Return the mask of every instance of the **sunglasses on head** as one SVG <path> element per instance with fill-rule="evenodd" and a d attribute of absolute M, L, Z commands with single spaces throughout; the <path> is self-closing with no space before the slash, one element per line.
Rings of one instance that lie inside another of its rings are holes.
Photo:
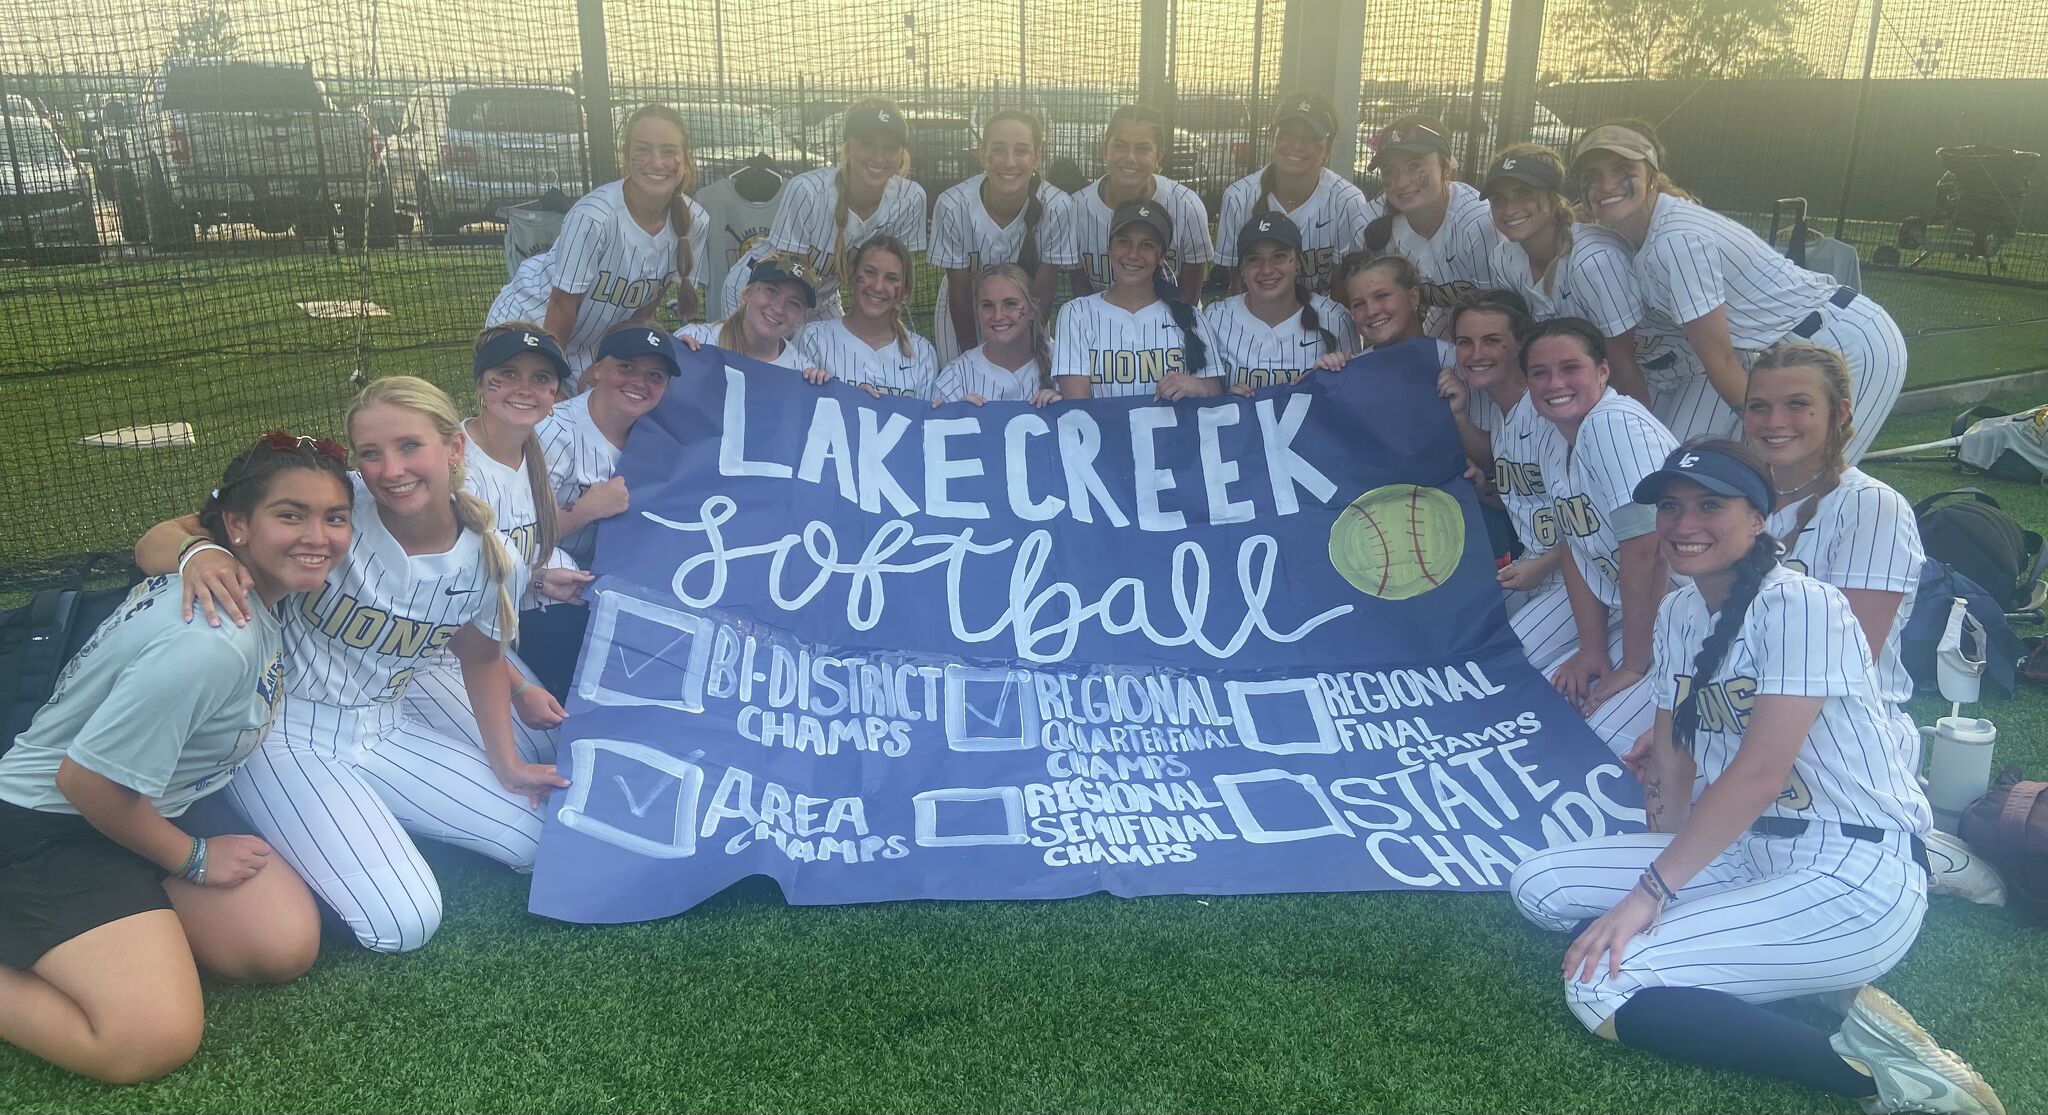
<path fill-rule="evenodd" d="M 315 454 L 345 464 L 348 452 L 339 444 L 329 439 L 290 434 L 282 430 L 274 430 L 261 435 L 258 440 L 259 444 L 275 452 L 296 452 L 307 449 Z"/>

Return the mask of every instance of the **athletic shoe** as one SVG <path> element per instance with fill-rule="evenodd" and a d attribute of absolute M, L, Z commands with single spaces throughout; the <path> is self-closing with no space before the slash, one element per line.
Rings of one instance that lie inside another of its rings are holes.
<path fill-rule="evenodd" d="M 1860 1101 L 1870 1115 L 1899 1112 L 1956 1113 L 1963 1115 L 2004 1115 L 2004 1107 L 1981 1075 L 1952 1052 L 1942 1047 L 1895 1001 L 1874 987 L 1864 987 L 1830 1043 L 1839 1055 L 1870 1070 L 1879 1095 Z"/>
<path fill-rule="evenodd" d="M 1958 896 L 1979 904 L 2002 906 L 2006 903 L 2005 883 L 1995 869 L 1959 838 L 1939 830 L 1928 833 L 1924 840 L 1930 872 L 1929 894 Z"/>

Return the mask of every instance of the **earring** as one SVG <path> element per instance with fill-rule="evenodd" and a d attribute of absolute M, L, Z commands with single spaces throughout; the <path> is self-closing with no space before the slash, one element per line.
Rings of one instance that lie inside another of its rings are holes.
<path fill-rule="evenodd" d="M 235 536 L 232 540 L 233 544 L 239 546 L 245 544 L 245 539 L 240 536 Z"/>

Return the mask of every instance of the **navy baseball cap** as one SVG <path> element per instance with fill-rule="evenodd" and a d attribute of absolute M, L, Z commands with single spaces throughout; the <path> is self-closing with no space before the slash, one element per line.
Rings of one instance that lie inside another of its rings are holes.
<path fill-rule="evenodd" d="M 1334 116 L 1327 110 L 1317 105 L 1312 99 L 1303 97 L 1285 99 L 1276 110 L 1273 123 L 1275 129 L 1290 120 L 1299 119 L 1309 124 L 1320 139 L 1328 140 L 1337 131 Z"/>
<path fill-rule="evenodd" d="M 770 255 L 757 262 L 749 272 L 748 283 L 795 283 L 802 287 L 808 307 L 815 308 L 817 304 L 817 277 L 814 268 L 806 261 L 783 255 Z"/>
<path fill-rule="evenodd" d="M 1738 458 L 1710 446 L 1689 448 L 1682 446 L 1669 454 L 1662 468 L 1645 476 L 1633 490 L 1633 501 L 1639 504 L 1656 504 L 1675 480 L 1689 480 L 1719 495 L 1744 499 L 1762 513 L 1768 515 L 1773 505 L 1772 486 L 1766 477 Z"/>
<path fill-rule="evenodd" d="M 558 344 L 550 335 L 542 331 L 523 328 L 512 328 L 493 336 L 476 351 L 473 360 L 473 376 L 479 378 L 488 370 L 505 364 L 521 353 L 532 353 L 542 356 L 551 363 L 558 377 L 566 381 L 573 377 Z"/>
<path fill-rule="evenodd" d="M 615 331 L 602 338 L 597 356 L 626 360 L 646 355 L 659 356 L 665 363 L 671 377 L 679 376 L 679 368 L 673 349 L 671 337 L 660 330 L 647 328 L 635 328 Z"/>
<path fill-rule="evenodd" d="M 1450 140 L 1434 126 L 1418 121 L 1406 121 L 1390 126 L 1383 134 L 1382 142 L 1368 168 L 1377 170 L 1389 156 L 1395 153 L 1420 154 L 1440 154 L 1450 158 L 1454 156 Z"/>
<path fill-rule="evenodd" d="M 866 102 L 853 106 L 845 115 L 843 128 L 844 138 L 850 141 L 888 138 L 907 145 L 909 137 L 908 128 L 901 111 L 879 102 Z"/>
<path fill-rule="evenodd" d="M 1499 181 L 1513 180 L 1540 191 L 1561 193 L 1565 182 L 1561 171 L 1550 160 L 1526 154 L 1515 154 L 1498 157 L 1489 168 L 1483 180 L 1482 197 L 1490 197 Z"/>
<path fill-rule="evenodd" d="M 1238 240 L 1240 258 L 1249 251 L 1251 245 L 1260 240 L 1272 240 L 1299 251 L 1303 245 L 1299 226 L 1286 216 L 1275 212 L 1250 218 L 1241 229 Z"/>
<path fill-rule="evenodd" d="M 1173 243 L 1173 222 L 1164 207 L 1153 199 L 1127 201 L 1118 206 L 1113 215 L 1109 232 L 1112 238 L 1125 227 L 1134 223 L 1143 223 L 1152 229 L 1158 237 L 1162 246 L 1171 247 Z"/>

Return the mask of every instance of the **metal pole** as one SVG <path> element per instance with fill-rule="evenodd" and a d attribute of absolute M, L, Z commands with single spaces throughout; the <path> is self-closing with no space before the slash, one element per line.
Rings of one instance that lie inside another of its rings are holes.
<path fill-rule="evenodd" d="M 723 30 L 723 0 L 714 0 L 714 33 L 716 69 L 721 101 L 730 104 L 731 99 L 728 91 Z"/>
<path fill-rule="evenodd" d="M 1266 0 L 1257 0 L 1254 10 L 1254 21 L 1251 52 L 1251 67 L 1249 99 L 1255 101 L 1262 95 L 1261 72 L 1261 61 Z"/>
<path fill-rule="evenodd" d="M 1018 75 L 1020 102 L 1021 103 L 1022 88 L 1028 81 L 1026 19 L 1028 0 L 1018 0 L 1017 13 L 1018 37 Z"/>
<path fill-rule="evenodd" d="M 1350 168 L 1356 165 L 1357 129 L 1364 59 L 1365 4 L 1349 3 L 1340 6 L 1333 25 L 1336 51 L 1329 86 L 1338 126 L 1330 162 L 1337 168 Z"/>
<path fill-rule="evenodd" d="M 1158 106 L 1162 101 L 1166 85 L 1168 42 L 1167 0 L 1143 0 L 1140 19 L 1139 98 L 1142 103 Z"/>
<path fill-rule="evenodd" d="M 1489 34 L 1493 0 L 1481 0 L 1472 87 L 1470 97 L 1463 164 L 1468 175 L 1478 172 L 1482 169 L 1481 159 L 1482 137 L 1486 130 L 1483 102 Z"/>
<path fill-rule="evenodd" d="M 1843 237 L 1860 147 L 1863 139 L 1863 127 L 1873 76 L 1875 52 L 1877 48 L 1881 23 L 1883 0 L 1871 0 L 1870 27 L 1866 45 L 1863 72 L 1851 128 L 1852 142 L 1846 158 L 1834 225 L 1833 236 L 1838 240 Z"/>
<path fill-rule="evenodd" d="M 613 137 L 614 128 L 603 5 L 604 0 L 577 0 L 577 16 L 581 55 L 586 132 L 592 182 L 608 182 L 618 177 L 617 145 Z"/>
<path fill-rule="evenodd" d="M 1497 116 L 1498 141 L 1503 145 L 1526 141 L 1530 135 L 1535 105 L 1545 10 L 1544 0 L 1512 0 L 1503 68 L 1501 100 Z"/>

